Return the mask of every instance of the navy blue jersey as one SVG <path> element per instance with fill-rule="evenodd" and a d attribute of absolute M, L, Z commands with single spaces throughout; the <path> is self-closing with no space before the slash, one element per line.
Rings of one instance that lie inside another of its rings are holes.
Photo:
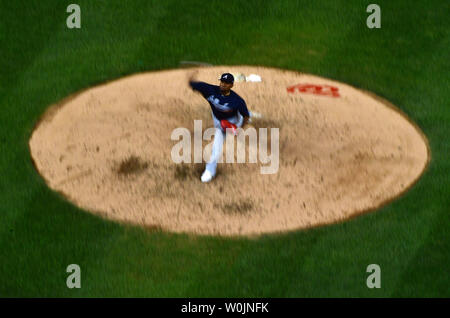
<path fill-rule="evenodd" d="M 239 112 L 243 117 L 249 117 L 249 113 L 245 101 L 236 93 L 231 90 L 228 96 L 221 95 L 220 86 L 208 84 L 204 82 L 189 81 L 189 84 L 193 89 L 201 93 L 204 98 L 208 101 L 211 107 L 213 113 L 216 118 L 220 120 L 230 118 L 234 116 Z"/>

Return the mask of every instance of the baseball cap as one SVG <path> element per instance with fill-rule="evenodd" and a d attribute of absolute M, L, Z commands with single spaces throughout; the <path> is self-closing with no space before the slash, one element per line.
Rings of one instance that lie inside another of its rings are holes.
<path fill-rule="evenodd" d="M 234 83 L 234 76 L 230 73 L 225 73 L 221 75 L 220 81 L 227 83 Z"/>

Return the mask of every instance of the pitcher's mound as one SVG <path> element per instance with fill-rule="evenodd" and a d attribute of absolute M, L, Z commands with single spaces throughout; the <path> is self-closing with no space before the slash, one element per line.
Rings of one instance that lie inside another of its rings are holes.
<path fill-rule="evenodd" d="M 134 75 L 86 90 L 49 109 L 33 133 L 30 142 L 31 153 L 37 169 L 51 188 L 62 193 L 72 202 L 85 209 L 112 219 L 170 231 L 225 235 L 251 235 L 298 229 L 341 221 L 363 212 L 373 210 L 401 194 L 418 179 L 429 161 L 427 141 L 418 128 L 385 101 L 345 84 L 306 74 L 263 67 L 235 66 L 198 68 L 197 80 L 218 84 L 220 73 L 231 72 L 241 81 L 251 74 L 260 75 L 261 82 L 236 82 L 233 89 L 245 99 L 250 110 L 262 114 L 262 118 L 255 118 L 251 124 L 256 128 L 279 128 L 279 171 L 274 174 L 260 174 L 261 163 L 219 164 L 217 178 L 205 185 L 199 180 L 205 164 L 175 164 L 171 158 L 172 147 L 179 142 L 171 140 L 172 131 L 180 126 L 194 132 L 194 120 L 203 120 L 203 129 L 213 126 L 209 104 L 198 94 L 193 92 L 187 84 L 187 78 L 192 69 L 171 70 Z M 203 141 L 205 147 L 211 141 Z"/>

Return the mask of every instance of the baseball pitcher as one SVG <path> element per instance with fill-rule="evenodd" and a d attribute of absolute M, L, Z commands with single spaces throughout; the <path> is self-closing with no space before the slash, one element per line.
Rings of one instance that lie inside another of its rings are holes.
<path fill-rule="evenodd" d="M 234 83 L 234 78 L 232 74 L 228 73 L 224 73 L 220 78 L 220 86 L 212 85 L 204 82 L 194 81 L 192 76 L 189 80 L 189 84 L 192 89 L 200 93 L 209 103 L 211 107 L 215 130 L 213 146 L 211 156 L 201 177 L 201 182 L 208 182 L 215 178 L 218 161 L 222 154 L 222 148 L 227 128 L 229 128 L 235 133 L 237 128 L 242 127 L 248 123 L 250 115 L 245 102 L 238 94 L 231 90 Z"/>

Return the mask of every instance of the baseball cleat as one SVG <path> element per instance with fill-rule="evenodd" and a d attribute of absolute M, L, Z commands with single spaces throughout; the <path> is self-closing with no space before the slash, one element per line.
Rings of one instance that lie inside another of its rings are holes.
<path fill-rule="evenodd" d="M 201 177 L 201 181 L 205 183 L 211 181 L 213 179 L 213 175 L 207 170 L 205 170 Z"/>

